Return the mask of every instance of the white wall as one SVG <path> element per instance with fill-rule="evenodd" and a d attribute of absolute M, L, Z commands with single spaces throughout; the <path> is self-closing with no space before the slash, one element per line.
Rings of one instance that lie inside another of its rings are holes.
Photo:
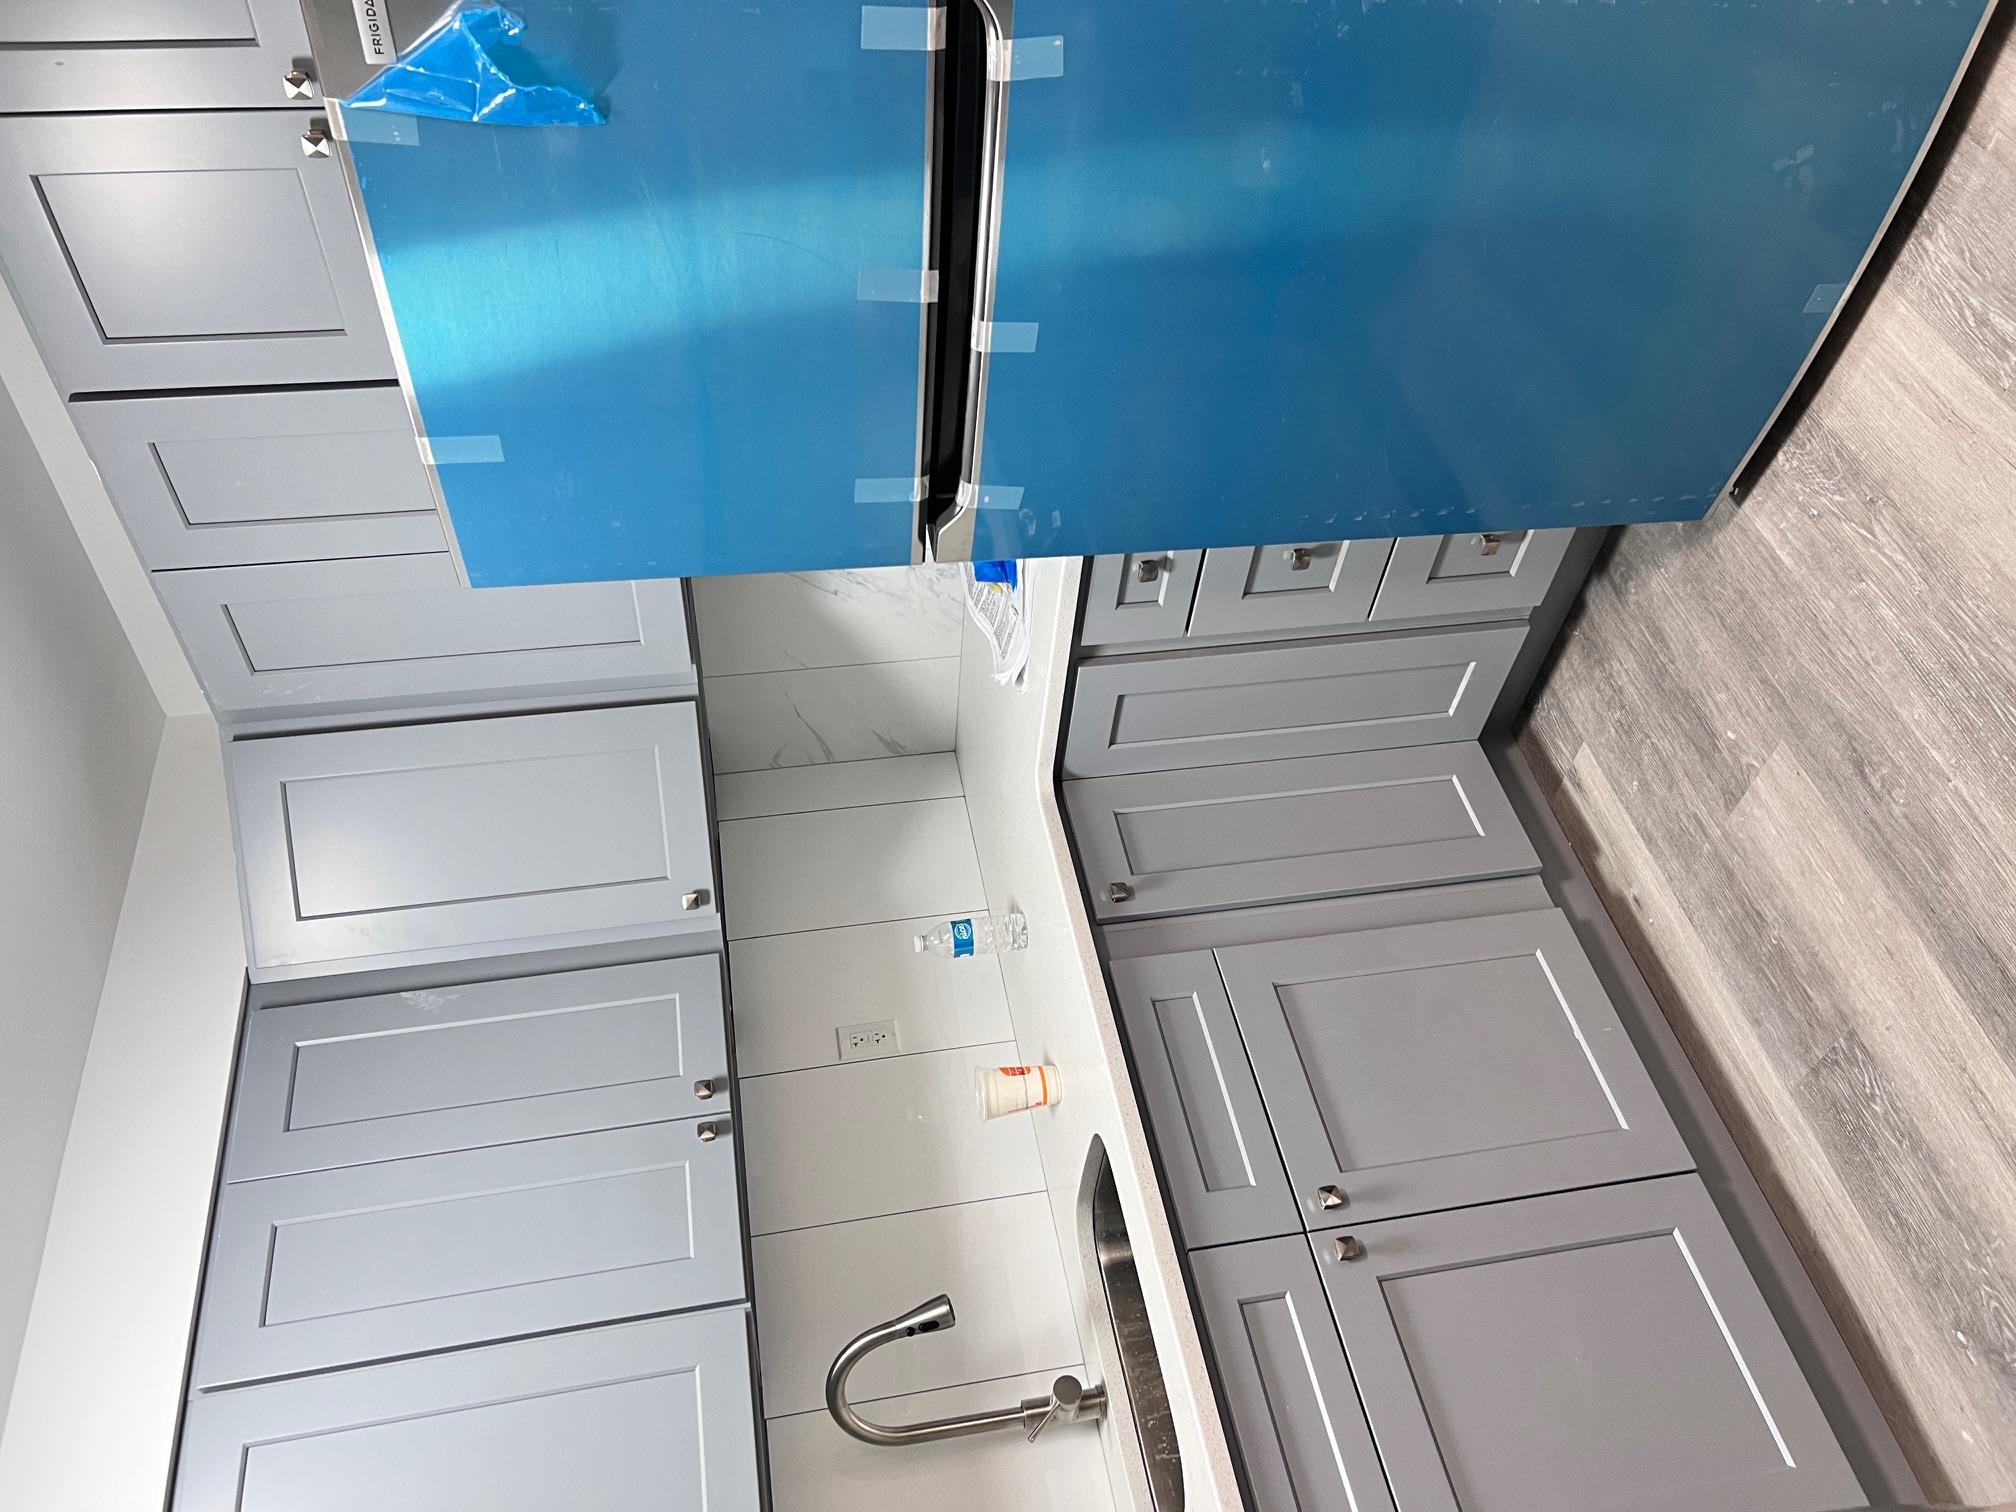
<path fill-rule="evenodd" d="M 0 389 L 0 953 L 5 985 L 0 991 L 0 1260 L 0 1422 L 4 1420 L 60 1166 L 163 724 L 163 713 L 15 408 Z"/>

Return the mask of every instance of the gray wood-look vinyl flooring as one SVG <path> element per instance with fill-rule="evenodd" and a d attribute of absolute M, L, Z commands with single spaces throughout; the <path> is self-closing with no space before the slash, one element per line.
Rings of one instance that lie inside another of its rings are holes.
<path fill-rule="evenodd" d="M 1591 586 L 1520 742 L 1803 1256 L 1932 1497 L 1965 1505 L 2016 1501 L 2016 46 L 2003 45 L 2016 9 L 2006 5 L 1960 106 L 1966 111 L 1935 184 L 1915 195 L 1915 219 L 1806 410 L 1740 508 L 1725 502 L 1702 524 L 1624 531 Z"/>

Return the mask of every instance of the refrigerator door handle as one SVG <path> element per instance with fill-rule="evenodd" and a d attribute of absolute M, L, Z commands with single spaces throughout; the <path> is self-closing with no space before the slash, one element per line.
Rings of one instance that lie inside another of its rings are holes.
<path fill-rule="evenodd" d="M 968 377 L 959 487 L 954 502 L 926 523 L 928 559 L 940 562 L 972 561 L 979 496 L 990 354 L 982 335 L 993 319 L 999 263 L 1010 43 L 998 0 L 972 0 L 982 25 L 987 65 L 982 104 L 979 171 L 976 180 L 977 228 L 972 326 L 968 334 Z"/>

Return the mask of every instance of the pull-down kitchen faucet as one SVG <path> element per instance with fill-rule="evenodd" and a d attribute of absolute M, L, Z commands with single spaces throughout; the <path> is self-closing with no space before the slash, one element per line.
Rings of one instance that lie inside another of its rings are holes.
<path fill-rule="evenodd" d="M 957 1321 L 950 1297 L 942 1294 L 904 1314 L 864 1331 L 840 1351 L 828 1373 L 825 1395 L 829 1412 L 844 1431 L 862 1442 L 883 1446 L 935 1441 L 1011 1427 L 1023 1428 L 1031 1442 L 1053 1422 L 1097 1421 L 1106 1411 L 1106 1394 L 1103 1386 L 1086 1387 L 1069 1374 L 1056 1378 L 1047 1397 L 1026 1398 L 1016 1407 L 901 1425 L 875 1423 L 861 1417 L 846 1398 L 846 1383 L 854 1367 L 873 1350 L 898 1339 L 952 1329 Z"/>

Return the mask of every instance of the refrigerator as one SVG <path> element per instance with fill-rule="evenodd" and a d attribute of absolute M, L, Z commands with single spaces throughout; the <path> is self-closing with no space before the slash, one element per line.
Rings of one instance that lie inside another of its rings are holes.
<path fill-rule="evenodd" d="M 1680 520 L 1703 515 L 1752 455 L 1835 321 L 1929 145 L 1993 4 L 1766 0 L 1000 0 L 868 6 L 808 0 L 512 0 L 521 29 L 479 61 L 497 82 L 552 88 L 602 119 L 531 125 L 413 115 L 372 102 L 384 59 L 427 42 L 442 0 L 308 0 L 317 53 L 415 422 L 466 581 L 479 586 L 815 569 Z"/>

